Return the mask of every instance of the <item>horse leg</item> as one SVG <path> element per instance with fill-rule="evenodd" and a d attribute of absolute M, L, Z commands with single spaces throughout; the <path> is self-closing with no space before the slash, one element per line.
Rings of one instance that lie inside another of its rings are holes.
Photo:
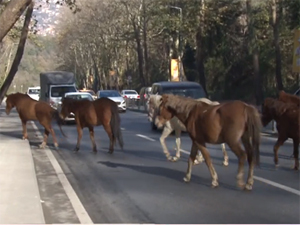
<path fill-rule="evenodd" d="M 273 149 L 274 153 L 274 162 L 276 167 L 278 167 L 279 166 L 278 161 L 278 151 L 281 145 L 283 145 L 283 143 L 288 139 L 280 136 L 279 135 L 277 142 L 275 144 Z"/>
<path fill-rule="evenodd" d="M 27 121 L 23 120 L 22 121 L 23 135 L 22 139 L 24 139 L 22 140 L 28 139 L 27 129 L 26 125 Z"/>
<path fill-rule="evenodd" d="M 254 173 L 254 161 L 251 153 L 252 153 L 253 149 L 254 150 L 250 142 L 249 136 L 242 136 L 242 143 L 244 144 L 247 156 L 248 166 L 249 164 L 248 176 L 246 186 L 245 184 L 245 189 L 248 190 L 252 190 L 253 185 L 254 181 L 254 177 L 253 179 Z"/>
<path fill-rule="evenodd" d="M 160 138 L 160 142 L 162 146 L 163 150 L 164 153 L 167 158 L 167 160 L 172 161 L 172 157 L 169 152 L 165 143 L 166 136 L 167 138 L 171 133 L 174 130 L 168 126 L 165 126 L 163 130 L 162 134 Z M 174 161 L 176 161 L 175 159 Z"/>
<path fill-rule="evenodd" d="M 47 144 L 47 140 L 49 135 L 49 129 L 48 131 L 45 127 L 44 132 L 44 138 L 42 144 L 39 145 L 40 148 L 45 148 L 46 144 Z"/>
<path fill-rule="evenodd" d="M 173 161 L 178 161 L 179 157 L 180 159 L 181 144 L 181 138 L 180 140 L 181 133 L 181 129 L 177 128 L 176 130 L 175 128 L 176 143 L 176 154 L 174 158 L 173 156 Z"/>
<path fill-rule="evenodd" d="M 55 133 L 52 127 L 50 127 L 50 131 L 53 138 L 54 145 L 57 150 L 58 148 L 58 144 Z"/>
<path fill-rule="evenodd" d="M 196 142 L 197 146 L 201 152 L 204 158 L 206 164 L 211 174 L 212 180 L 212 187 L 217 187 L 219 185 L 218 180 L 218 176 L 214 168 L 211 160 L 210 155 L 205 145 L 206 144 L 200 144 Z"/>
<path fill-rule="evenodd" d="M 221 146 L 222 146 L 222 150 L 224 158 L 223 164 L 224 166 L 228 166 L 229 164 L 229 158 L 226 150 L 225 143 L 222 143 Z"/>
<path fill-rule="evenodd" d="M 188 166 L 186 174 L 184 178 L 182 179 L 186 182 L 189 182 L 191 178 L 192 168 L 194 162 L 196 158 L 198 150 L 197 146 L 194 141 L 193 141 L 190 154 L 188 161 Z"/>
<path fill-rule="evenodd" d="M 204 161 L 204 158 L 201 152 L 199 150 L 196 158 L 194 162 L 195 165 L 197 165 Z"/>
<path fill-rule="evenodd" d="M 228 143 L 229 146 L 234 153 L 237 157 L 239 162 L 238 169 L 238 173 L 236 179 L 237 177 L 237 185 L 242 188 L 246 187 L 245 186 L 244 179 L 243 180 L 244 174 L 244 164 L 247 156 L 245 152 L 242 148 L 240 143 L 238 142 L 234 143 Z"/>
<path fill-rule="evenodd" d="M 110 140 L 109 150 L 108 153 L 112 154 L 114 150 L 114 141 L 115 137 L 114 139 L 111 128 L 109 123 L 105 124 L 105 125 L 103 124 L 104 129 L 108 135 L 108 136 Z"/>
<path fill-rule="evenodd" d="M 299 144 L 299 139 L 293 139 L 293 146 L 294 148 L 293 153 L 295 161 L 294 169 L 297 170 L 299 170 L 299 148 L 298 150 Z"/>
<path fill-rule="evenodd" d="M 89 127 L 90 138 L 92 143 L 93 152 L 96 153 L 97 153 L 96 142 L 95 144 L 94 133 L 94 128 L 93 127 Z"/>
<path fill-rule="evenodd" d="M 76 152 L 78 152 L 80 148 L 80 144 L 82 137 L 83 133 L 83 129 L 79 124 L 78 122 L 77 125 L 77 129 L 78 135 L 77 142 L 76 146 L 74 150 Z"/>

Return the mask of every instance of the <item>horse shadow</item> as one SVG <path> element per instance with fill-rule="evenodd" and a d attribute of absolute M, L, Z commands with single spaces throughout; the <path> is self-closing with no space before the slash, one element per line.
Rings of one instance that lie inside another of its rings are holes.
<path fill-rule="evenodd" d="M 163 167 L 155 166 L 145 166 L 133 165 L 118 163 L 116 163 L 108 161 L 97 161 L 98 164 L 101 164 L 111 168 L 119 168 L 117 167 L 129 169 L 142 173 L 163 177 L 169 179 L 171 179 L 179 183 L 185 184 L 189 184 L 183 181 L 183 177 L 185 176 L 185 172 L 183 171 L 179 171 Z M 193 172 L 192 177 L 190 182 L 194 184 L 194 183 L 202 186 L 208 187 L 211 187 L 211 180 L 210 178 L 206 178 L 200 177 L 194 174 Z M 220 186 L 223 188 L 234 190 L 238 189 L 236 186 L 225 183 L 219 181 Z"/>

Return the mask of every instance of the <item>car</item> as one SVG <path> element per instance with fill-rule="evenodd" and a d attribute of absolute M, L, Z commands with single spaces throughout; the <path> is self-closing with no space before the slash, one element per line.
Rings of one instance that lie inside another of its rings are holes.
<path fill-rule="evenodd" d="M 178 82 L 172 81 L 162 81 L 160 82 L 156 82 L 152 84 L 151 92 L 151 96 L 156 94 L 160 95 L 167 94 L 172 94 L 187 97 L 193 98 L 194 99 L 205 98 L 207 97 L 205 92 L 201 85 L 199 83 L 187 81 L 182 81 Z M 157 130 L 157 128 L 153 121 L 155 121 L 155 117 L 150 119 L 151 123 L 151 126 L 152 130 Z"/>
<path fill-rule="evenodd" d="M 101 98 L 104 97 L 108 98 L 112 100 L 117 104 L 119 111 L 126 112 L 126 104 L 125 100 L 118 91 L 114 90 L 101 90 L 97 92 L 97 98 Z"/>
<path fill-rule="evenodd" d="M 33 99 L 37 101 L 39 101 L 40 91 L 40 87 L 38 86 L 34 87 L 29 87 L 27 91 L 27 95 L 31 97 Z"/>
<path fill-rule="evenodd" d="M 136 92 L 138 91 L 132 90 L 123 90 L 122 89 L 121 94 L 124 99 L 127 99 L 140 100 L 140 95 Z"/>
<path fill-rule="evenodd" d="M 90 93 L 93 97 L 94 100 L 98 99 L 97 98 L 97 96 L 93 90 L 83 89 L 78 91 L 81 92 L 85 92 Z"/>
<path fill-rule="evenodd" d="M 90 93 L 86 92 L 68 92 L 64 94 L 64 98 L 70 98 L 80 100 L 87 99 L 91 101 L 95 101 L 94 100 L 93 96 Z M 65 118 L 66 123 L 67 122 L 71 121 L 75 121 L 75 117 L 74 113 L 70 113 L 70 115 Z M 60 111 L 62 103 L 63 102 L 59 102 L 58 105 L 58 110 Z"/>

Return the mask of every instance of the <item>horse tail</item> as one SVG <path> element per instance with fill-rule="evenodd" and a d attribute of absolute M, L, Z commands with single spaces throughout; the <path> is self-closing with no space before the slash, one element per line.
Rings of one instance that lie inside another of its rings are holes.
<path fill-rule="evenodd" d="M 117 105 L 116 104 L 112 104 L 111 109 L 112 116 L 111 119 L 110 124 L 113 136 L 114 141 L 115 143 L 117 138 L 119 143 L 119 144 L 122 150 L 123 150 L 123 144 L 124 146 L 123 139 L 123 138 L 121 130 L 121 126 L 120 124 L 121 122 Z"/>
<path fill-rule="evenodd" d="M 260 153 L 259 148 L 260 144 L 262 123 L 261 120 L 260 115 L 257 109 L 252 106 L 248 105 L 246 106 L 247 120 L 247 133 L 249 137 L 246 138 L 249 138 L 251 140 L 250 143 L 252 145 L 251 152 L 252 157 L 255 159 L 257 165 L 259 166 L 260 162 Z"/>
<path fill-rule="evenodd" d="M 59 116 L 59 112 L 56 110 L 55 110 L 52 117 L 55 121 L 56 120 L 57 123 L 61 132 L 63 135 L 63 136 L 67 138 L 67 137 L 64 133 L 61 126 L 64 124 L 64 120 Z"/>

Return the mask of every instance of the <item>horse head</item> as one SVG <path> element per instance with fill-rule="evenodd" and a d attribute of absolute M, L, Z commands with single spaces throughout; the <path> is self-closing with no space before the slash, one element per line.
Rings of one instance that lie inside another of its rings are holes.
<path fill-rule="evenodd" d="M 161 127 L 167 122 L 173 118 L 174 116 L 174 114 L 169 110 L 167 105 L 168 101 L 169 95 L 165 94 L 158 99 L 156 100 L 158 101 L 157 104 L 159 104 L 158 109 L 158 113 L 155 119 L 155 125 L 160 128 Z"/>
<path fill-rule="evenodd" d="M 74 111 L 72 105 L 73 105 L 72 103 L 76 100 L 74 100 L 70 98 L 63 98 L 61 101 L 61 106 L 59 110 L 59 116 L 61 119 L 65 119 L 70 113 Z"/>
<path fill-rule="evenodd" d="M 5 94 L 6 100 L 6 114 L 9 115 L 12 108 L 13 108 L 17 105 L 16 104 L 17 93 L 14 93 L 9 95 Z"/>

